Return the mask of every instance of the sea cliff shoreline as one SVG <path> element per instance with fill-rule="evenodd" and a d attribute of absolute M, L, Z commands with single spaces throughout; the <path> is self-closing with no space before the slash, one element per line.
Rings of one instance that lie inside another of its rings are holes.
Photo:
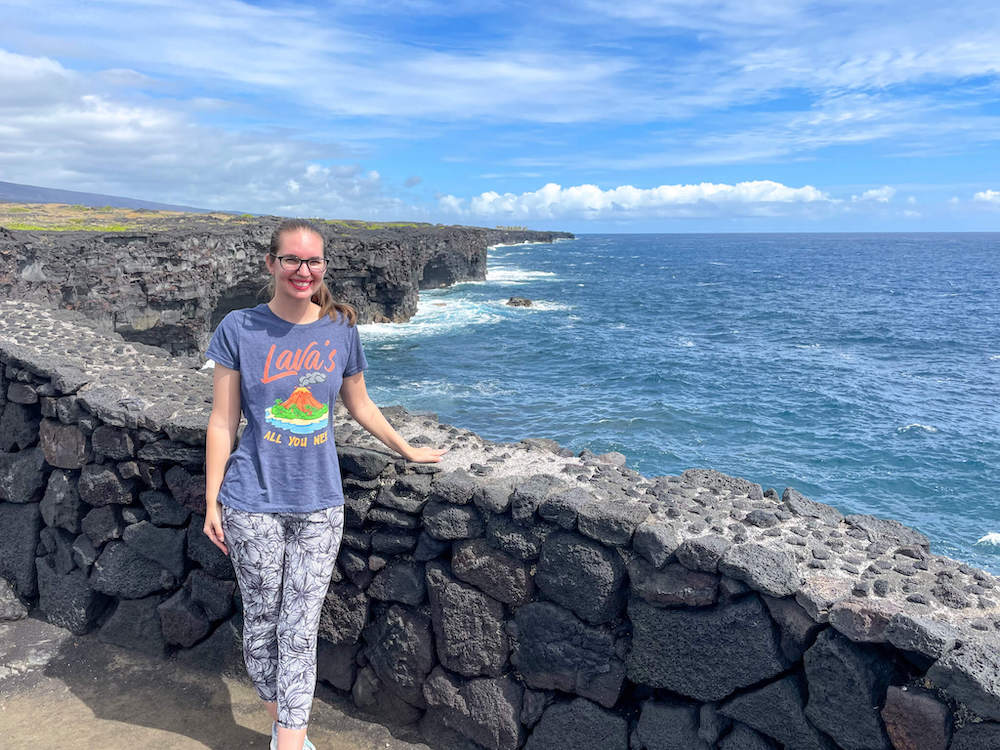
<path fill-rule="evenodd" d="M 198 356 L 205 348 L 211 331 L 228 311 L 264 301 L 263 257 L 279 217 L 215 217 L 155 214 L 133 228 L 120 231 L 35 231 L 0 229 L 0 296 L 79 311 L 106 330 L 114 331 L 131 341 L 159 346 L 177 355 Z M 408 223 L 318 221 L 330 261 L 326 279 L 335 297 L 356 307 L 360 322 L 405 322 L 416 312 L 419 290 L 449 286 L 460 281 L 485 279 L 487 248 L 492 245 L 550 241 L 573 236 L 569 233 Z"/>

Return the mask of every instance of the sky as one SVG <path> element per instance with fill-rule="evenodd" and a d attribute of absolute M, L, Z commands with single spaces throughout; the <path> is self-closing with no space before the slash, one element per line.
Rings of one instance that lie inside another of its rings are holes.
<path fill-rule="evenodd" d="M 818 2 L 783 0 L 509 2 L 450 0 L 309 3 L 166 0 L 111 2 L 0 0 L 0 180 L 230 211 L 311 217 L 514 226 L 579 232 L 1000 231 L 1000 17 L 993 0 Z"/>

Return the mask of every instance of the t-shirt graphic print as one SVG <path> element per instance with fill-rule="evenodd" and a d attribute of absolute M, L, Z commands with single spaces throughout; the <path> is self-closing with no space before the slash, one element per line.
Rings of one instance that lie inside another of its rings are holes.
<path fill-rule="evenodd" d="M 224 317 L 213 335 L 205 356 L 228 368 L 240 371 L 241 406 L 248 423 L 238 446 L 229 458 L 218 499 L 222 504 L 251 512 L 308 512 L 343 504 L 343 493 L 335 443 L 332 409 L 343 379 L 368 368 L 356 326 L 349 326 L 344 318 L 334 321 L 327 316 L 308 324 L 292 324 L 276 316 L 265 303 L 253 308 L 234 311 Z"/>

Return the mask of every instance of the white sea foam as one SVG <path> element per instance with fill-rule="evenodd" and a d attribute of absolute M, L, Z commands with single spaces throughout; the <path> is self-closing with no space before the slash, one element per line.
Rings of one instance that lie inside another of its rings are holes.
<path fill-rule="evenodd" d="M 932 426 L 918 423 L 912 423 L 905 426 L 897 428 L 897 433 L 905 433 L 914 430 L 922 430 L 931 433 L 939 432 L 937 428 Z"/>
<path fill-rule="evenodd" d="M 988 359 L 993 360 L 1000 360 L 1000 354 L 995 354 L 997 355 L 993 355 Z"/>
<path fill-rule="evenodd" d="M 376 341 L 381 342 L 432 334 L 439 334 L 447 330 L 501 321 L 505 319 L 504 315 L 498 312 L 496 307 L 488 302 L 474 301 L 455 294 L 450 290 L 446 297 L 434 291 L 421 293 L 417 312 L 409 321 L 401 323 L 371 323 L 358 325 L 363 341 Z"/>
<path fill-rule="evenodd" d="M 505 286 L 521 284 L 534 281 L 549 281 L 558 279 L 554 272 L 522 269 L 515 267 L 487 268 L 486 282 Z"/>
<path fill-rule="evenodd" d="M 524 241 L 526 242 L 514 243 L 499 243 L 494 245 L 490 245 L 487 247 L 487 251 L 497 248 L 515 247 L 527 245 L 544 244 L 550 244 L 545 242 L 537 241 Z"/>
<path fill-rule="evenodd" d="M 679 339 L 678 344 L 682 347 L 695 347 L 696 345 L 694 341 L 689 339 Z"/>
<path fill-rule="evenodd" d="M 1000 546 L 1000 532 L 992 532 L 985 535 L 975 542 L 975 544 L 986 544 L 996 546 Z"/>

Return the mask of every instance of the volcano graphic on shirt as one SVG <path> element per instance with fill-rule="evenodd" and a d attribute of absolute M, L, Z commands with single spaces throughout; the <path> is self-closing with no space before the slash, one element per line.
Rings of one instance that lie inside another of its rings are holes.
<path fill-rule="evenodd" d="M 316 400 L 307 387 L 300 385 L 294 389 L 289 397 L 285 400 L 275 399 L 274 404 L 265 411 L 265 418 L 267 423 L 288 431 L 298 434 L 308 434 L 325 429 L 328 424 L 328 406 Z"/>

